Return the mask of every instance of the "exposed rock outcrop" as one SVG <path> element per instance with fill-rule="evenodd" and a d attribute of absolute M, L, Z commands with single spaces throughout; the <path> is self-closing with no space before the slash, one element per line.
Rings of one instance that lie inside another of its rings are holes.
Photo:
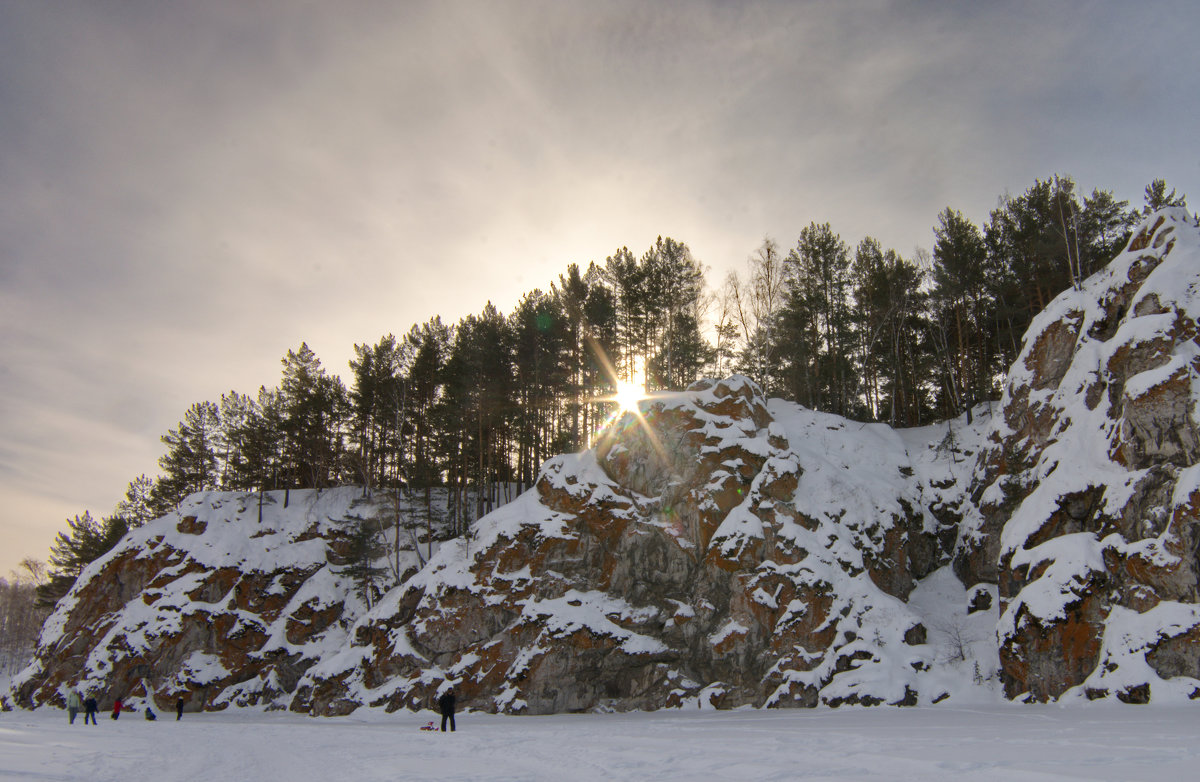
<path fill-rule="evenodd" d="M 345 714 L 361 706 L 426 707 L 444 681 L 456 682 L 462 702 L 474 708 L 523 713 L 660 707 L 699 702 L 723 707 L 930 702 L 946 695 L 940 684 L 923 684 L 937 654 L 921 616 L 904 602 L 918 580 L 948 560 L 943 524 L 931 510 L 961 479 L 949 465 L 968 459 L 942 427 L 909 442 L 885 425 L 862 425 L 765 398 L 752 382 L 736 378 L 701 382 L 686 392 L 657 395 L 613 423 L 593 450 L 549 460 L 533 490 L 475 523 L 469 536 L 444 544 L 423 568 L 383 596 L 369 613 L 335 566 L 347 532 L 345 519 L 360 512 L 357 489 L 294 494 L 290 513 L 271 504 L 260 527 L 253 495 L 197 495 L 177 514 L 147 525 L 85 573 L 47 627 L 37 659 L 16 684 L 23 705 L 56 701 L 62 684 L 82 678 L 87 689 L 138 697 L 146 687 L 163 703 L 181 695 L 207 708 L 258 703 L 321 715 Z"/>
<path fill-rule="evenodd" d="M 321 492 L 290 492 L 290 508 L 284 508 L 285 492 L 258 494 L 211 493 L 192 495 L 177 512 L 130 532 L 117 548 L 87 568 L 45 624 L 35 660 L 13 683 L 18 704 L 60 703 L 66 685 L 76 684 L 97 696 L 103 705 L 117 698 L 153 698 L 164 708 L 182 696 L 190 709 L 217 709 L 232 705 L 271 704 L 294 690 L 302 674 L 325 655 L 344 644 L 349 625 L 366 610 L 350 585 L 328 561 L 346 541 L 352 517 L 377 510 L 362 501 L 360 489 L 348 488 Z"/>
<path fill-rule="evenodd" d="M 919 678 L 934 662 L 920 618 L 903 604 L 915 580 L 939 565 L 936 519 L 928 512 L 903 443 L 886 425 L 865 427 L 782 403 L 768 405 L 752 382 L 737 378 L 699 383 L 685 393 L 656 396 L 612 425 L 592 452 L 558 457 L 547 464 L 534 492 L 480 521 L 467 539 L 443 549 L 428 568 L 384 601 L 355 627 L 356 645 L 336 663 L 319 665 L 292 704 L 298 710 L 338 714 L 358 702 L 395 707 L 427 704 L 444 677 L 458 683 L 458 693 L 475 708 L 532 713 L 608 708 L 657 708 L 699 699 L 726 707 L 930 701 L 944 692 L 922 693 Z"/>
<path fill-rule="evenodd" d="M 1185 211 L 1164 209 L 1140 226 L 1128 248 L 1104 270 L 1058 298 L 1034 321 L 995 413 L 982 406 L 973 419 L 908 431 L 852 422 L 765 397 L 745 378 L 701 382 L 684 392 L 656 395 L 610 424 L 593 449 L 547 461 L 535 486 L 426 558 L 402 550 L 387 588 L 370 609 L 344 571 L 354 519 L 396 515 L 352 488 L 282 495 L 218 494 L 195 495 L 177 512 L 131 532 L 117 548 L 87 568 L 44 627 L 35 661 L 13 681 L 12 699 L 21 706 L 61 702 L 64 685 L 76 683 L 105 700 L 117 695 L 188 701 L 193 709 L 260 704 L 319 715 L 346 714 L 362 706 L 425 708 L 448 681 L 466 707 L 524 713 L 696 705 L 724 707 L 934 703 L 948 696 L 947 671 L 953 668 L 983 689 L 997 666 L 1007 695 L 1038 700 L 1115 698 L 1130 703 L 1200 696 L 1200 227 Z"/>
<path fill-rule="evenodd" d="M 1198 581 L 1200 489 L 1200 381 L 1200 234 L 1193 218 L 1182 210 L 1164 210 L 1143 222 L 1124 253 L 1078 288 L 1062 293 L 1032 324 L 1017 362 L 1009 373 L 996 429 L 983 456 L 975 491 L 980 514 L 965 532 L 955 564 L 968 581 L 997 581 L 1003 610 L 998 631 L 1006 694 L 1044 700 L 1065 697 L 1114 697 L 1137 703 L 1153 695 L 1200 695 Z"/>

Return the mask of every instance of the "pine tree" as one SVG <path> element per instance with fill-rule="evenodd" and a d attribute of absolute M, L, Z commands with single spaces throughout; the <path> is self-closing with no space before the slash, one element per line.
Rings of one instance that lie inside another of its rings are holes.
<path fill-rule="evenodd" d="M 358 476 L 367 491 L 373 485 L 385 483 L 389 474 L 389 458 L 396 459 L 399 451 L 398 430 L 403 394 L 401 374 L 402 362 L 402 349 L 393 335 L 388 334 L 374 346 L 355 344 L 355 357 L 349 364 L 355 378 L 349 395 L 355 444 L 353 473 Z"/>
<path fill-rule="evenodd" d="M 513 393 L 512 410 L 516 427 L 517 479 L 524 485 L 531 484 L 542 461 L 552 453 L 565 449 L 574 436 L 564 394 L 568 389 L 572 374 L 571 362 L 575 351 L 571 343 L 572 336 L 566 314 L 559 305 L 560 299 L 536 290 L 524 297 L 508 321 L 508 330 L 512 340 Z"/>
<path fill-rule="evenodd" d="M 1145 189 L 1145 205 L 1143 209 L 1143 214 L 1148 214 L 1159 209 L 1169 207 L 1186 207 L 1186 195 L 1177 195 L 1174 187 L 1167 193 L 1167 185 L 1164 179 L 1154 179 Z"/>
<path fill-rule="evenodd" d="M 1011 310 L 1017 328 L 1016 339 L 1020 337 L 1034 314 L 1042 309 L 1059 293 L 1071 284 L 1073 273 L 1073 258 L 1077 253 L 1078 236 L 1073 226 L 1080 209 L 1074 194 L 1075 185 L 1071 178 L 1056 175 L 1046 180 L 1038 180 L 1020 196 L 1006 198 L 1002 206 L 993 211 L 985 232 L 991 267 L 997 272 L 994 283 L 994 292 L 1003 305 Z"/>
<path fill-rule="evenodd" d="M 584 318 L 586 322 L 586 333 L 585 340 L 587 347 L 583 366 L 584 384 L 588 391 L 588 395 L 593 398 L 610 394 L 615 390 L 616 373 L 607 367 L 612 366 L 614 370 L 619 351 L 619 311 L 616 294 L 605 283 L 604 271 L 598 266 L 592 263 L 585 278 L 590 286 L 584 306 Z"/>
<path fill-rule="evenodd" d="M 604 267 L 606 280 L 612 289 L 617 307 L 617 350 L 608 357 L 619 380 L 629 381 L 633 378 L 639 364 L 644 367 L 649 352 L 650 316 L 644 266 L 638 263 L 628 248 L 623 247 L 608 258 Z"/>
<path fill-rule="evenodd" d="M 1046 180 L 1037 180 L 1023 195 L 1008 198 L 993 212 L 984 232 L 988 258 L 988 287 L 991 304 L 992 337 L 1001 366 L 1007 366 L 1015 359 L 1021 340 L 1033 317 L 1059 293 L 1072 285 L 1080 285 L 1085 277 L 1107 262 L 1124 243 L 1133 220 L 1124 203 L 1117 201 L 1106 191 L 1097 190 L 1081 205 L 1075 197 L 1075 184 L 1070 177 L 1056 175 Z M 1152 185 L 1147 194 L 1162 192 Z"/>
<path fill-rule="evenodd" d="M 1118 254 L 1128 242 L 1134 225 L 1138 220 L 1138 213 L 1130 208 L 1127 201 L 1117 201 L 1110 191 L 1096 189 L 1084 200 L 1079 222 L 1080 242 L 1084 277 L 1089 276 L 1102 268 Z"/>
<path fill-rule="evenodd" d="M 704 291 L 704 269 L 693 257 L 687 246 L 670 238 L 659 237 L 653 247 L 644 255 L 641 263 L 647 287 L 647 351 L 644 355 L 649 376 L 657 388 L 682 389 L 694 381 L 709 358 L 709 347 L 702 336 L 700 328 L 706 302 Z"/>
<path fill-rule="evenodd" d="M 855 362 L 859 370 L 868 413 L 877 421 L 880 414 L 884 365 L 886 331 L 889 324 L 891 305 L 886 268 L 880 243 L 871 236 L 859 242 L 851 269 L 852 293 L 856 308 L 853 315 L 859 337 Z"/>
<path fill-rule="evenodd" d="M 510 480 L 506 453 L 507 421 L 511 400 L 513 377 L 512 344 L 507 322 L 489 301 L 481 315 L 464 317 L 455 328 L 453 345 L 444 370 L 444 393 L 438 404 L 438 419 L 444 428 L 443 455 L 452 492 L 452 519 L 460 530 L 494 506 L 499 481 Z M 469 504 L 472 498 L 474 502 L 473 513 Z"/>
<path fill-rule="evenodd" d="M 558 284 L 552 291 L 557 308 L 562 314 L 565 337 L 565 387 L 561 390 L 566 396 L 566 415 L 570 428 L 567 450 L 578 450 L 585 445 L 589 406 L 585 404 L 584 371 L 587 349 L 586 338 L 589 330 L 585 312 L 589 287 L 582 275 L 577 264 L 571 263 L 565 275 L 560 274 Z"/>
<path fill-rule="evenodd" d="M 230 433 L 230 438 L 238 444 L 231 452 L 228 488 L 261 491 L 283 487 L 283 451 L 284 443 L 282 398 L 277 389 L 269 389 L 261 386 L 256 399 L 252 400 L 244 418 Z"/>
<path fill-rule="evenodd" d="M 340 378 L 328 376 L 316 355 L 305 343 L 296 351 L 290 351 L 281 361 L 284 367 L 280 388 L 283 415 L 284 451 L 284 469 L 288 485 L 298 488 L 321 488 L 337 477 L 343 442 L 342 426 L 348 415 L 348 394 Z"/>
<path fill-rule="evenodd" d="M 951 418 L 969 410 L 978 401 L 989 396 L 997 355 L 995 343 L 990 340 L 989 315 L 994 305 L 988 285 L 988 256 L 983 237 L 978 228 L 958 211 L 947 208 L 939 215 L 939 224 L 934 230 L 932 313 L 930 329 L 944 396 L 942 408 L 944 414 Z"/>
<path fill-rule="evenodd" d="M 219 425 L 216 438 L 216 447 L 220 472 L 220 485 L 223 489 L 231 490 L 252 488 L 253 485 L 243 480 L 239 466 L 244 460 L 243 452 L 246 446 L 245 439 L 252 417 L 257 413 L 255 400 L 245 394 L 231 391 L 222 395 L 219 407 Z"/>
<path fill-rule="evenodd" d="M 385 545 L 380 541 L 378 526 L 372 520 L 357 518 L 350 518 L 343 521 L 349 525 L 349 535 L 345 545 L 344 556 L 332 551 L 329 559 L 333 561 L 343 560 L 344 564 L 335 571 L 353 580 L 356 592 L 362 599 L 367 608 L 371 608 L 380 593 L 379 582 L 387 572 L 387 568 L 375 566 L 375 561 L 385 552 Z"/>
<path fill-rule="evenodd" d="M 220 419 L 218 407 L 210 402 L 200 402 L 189 407 L 179 425 L 160 438 L 168 449 L 158 462 L 163 472 L 152 492 L 152 503 L 157 510 L 177 506 L 188 494 L 217 488 L 218 474 L 217 444 Z"/>
<path fill-rule="evenodd" d="M 91 563 L 111 550 L 128 530 L 128 523 L 121 516 L 111 516 L 97 523 L 90 513 L 86 512 L 67 520 L 68 530 L 59 532 L 50 551 L 48 580 L 37 588 L 39 605 L 52 606 L 68 593 L 83 570 Z"/>
<path fill-rule="evenodd" d="M 116 515 L 124 519 L 131 528 L 141 527 L 146 523 L 164 514 L 169 510 L 160 507 L 156 504 L 153 491 L 154 487 L 154 481 L 143 473 L 129 483 L 124 497 L 118 504 L 116 508 Z"/>
<path fill-rule="evenodd" d="M 821 410 L 842 415 L 850 415 L 857 399 L 857 381 L 850 362 L 854 341 L 852 317 L 849 308 L 849 249 L 829 225 L 812 223 L 802 231 L 796 246 L 787 257 L 788 304 L 782 319 L 784 336 L 776 348 L 792 383 L 802 382 L 800 402 Z"/>
<path fill-rule="evenodd" d="M 921 423 L 928 410 L 925 392 L 928 368 L 921 355 L 921 335 L 926 331 L 924 319 L 925 296 L 922 291 L 923 275 L 920 268 L 890 249 L 885 252 L 877 240 L 869 237 L 859 243 L 851 269 L 853 299 L 856 305 L 853 321 L 859 349 L 856 365 L 862 380 L 861 393 L 873 418 L 886 421 L 891 425 L 909 426 Z"/>
<path fill-rule="evenodd" d="M 422 489 L 424 495 L 426 520 L 433 518 L 431 487 L 441 484 L 444 468 L 440 460 L 440 446 L 443 439 L 436 418 L 436 412 L 444 392 L 444 369 L 452 338 L 452 330 L 441 322 L 440 318 L 435 318 L 419 326 L 414 325 L 405 338 L 402 352 L 406 362 L 403 371 L 403 381 L 405 392 L 405 408 L 403 412 L 401 452 L 405 455 L 407 463 L 397 465 L 397 482 Z"/>

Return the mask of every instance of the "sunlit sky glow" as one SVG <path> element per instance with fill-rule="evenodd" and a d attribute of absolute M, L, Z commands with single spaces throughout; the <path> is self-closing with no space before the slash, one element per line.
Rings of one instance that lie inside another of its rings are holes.
<path fill-rule="evenodd" d="M 624 244 L 639 256 L 661 233 L 686 242 L 716 284 L 770 235 L 789 248 L 809 221 L 828 222 L 852 244 L 868 233 L 904 254 L 931 246 L 936 213 L 950 204 L 981 223 L 1000 195 L 1057 172 L 1138 202 L 1146 182 L 1159 176 L 1200 202 L 1198 7 L 1191 3 L 893 2 L 479 2 L 11 2 L 0 10 L 0 575 L 28 554 L 42 558 L 67 515 L 109 513 L 135 475 L 155 472 L 161 437 L 192 403 L 279 382 L 279 359 L 305 339 L 329 369 L 344 375 L 353 347 L 439 315 L 451 322 L 492 302 L 505 313 L 531 288 L 546 288 L 570 262 L 600 261 Z"/>
<path fill-rule="evenodd" d="M 617 405 L 618 411 L 622 412 L 636 409 L 640 401 L 645 397 L 644 384 L 635 382 L 623 381 L 619 381 L 617 385 L 616 392 L 614 398 Z"/>

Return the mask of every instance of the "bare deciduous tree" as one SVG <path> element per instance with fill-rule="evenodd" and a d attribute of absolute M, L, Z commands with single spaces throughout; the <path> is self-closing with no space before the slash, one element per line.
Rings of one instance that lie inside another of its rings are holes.
<path fill-rule="evenodd" d="M 973 646 L 984 639 L 972 633 L 962 617 L 954 617 L 941 621 L 933 622 L 931 625 L 941 638 L 939 662 L 946 663 L 962 662 L 974 657 Z"/>
<path fill-rule="evenodd" d="M 726 281 L 726 294 L 732 301 L 733 313 L 742 329 L 749 365 L 755 381 L 761 385 L 765 393 L 770 393 L 769 381 L 773 366 L 771 352 L 773 329 L 777 315 L 783 304 L 785 292 L 785 269 L 775 241 L 765 237 L 762 244 L 748 260 L 747 275 L 745 281 L 732 271 Z"/>
<path fill-rule="evenodd" d="M 32 656 L 40 630 L 50 609 L 38 607 L 36 589 L 47 578 L 47 565 L 42 561 L 27 557 L 20 563 L 20 572 L 13 572 L 10 579 L 0 578 L 0 673 L 11 675 L 23 668 Z"/>

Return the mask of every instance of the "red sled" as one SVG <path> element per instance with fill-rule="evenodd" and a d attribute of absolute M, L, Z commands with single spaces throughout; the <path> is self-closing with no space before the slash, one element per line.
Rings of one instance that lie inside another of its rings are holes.
<path fill-rule="evenodd" d="M 420 730 L 427 731 L 437 731 L 438 729 L 433 721 L 431 721 L 423 726 L 421 726 Z"/>

